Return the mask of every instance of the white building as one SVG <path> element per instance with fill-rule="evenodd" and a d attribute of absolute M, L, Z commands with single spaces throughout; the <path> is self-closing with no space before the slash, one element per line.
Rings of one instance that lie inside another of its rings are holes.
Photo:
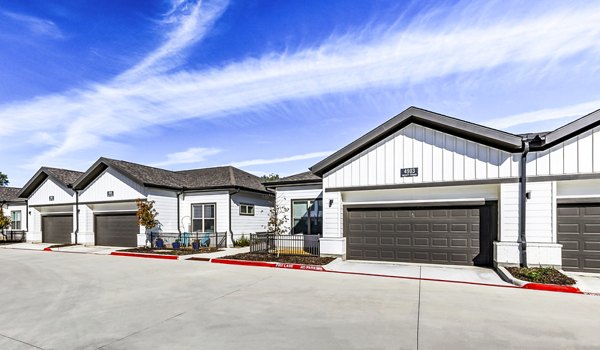
<path fill-rule="evenodd" d="M 146 244 L 145 229 L 137 224 L 136 209 L 136 199 L 155 201 L 154 207 L 158 213 L 159 227 L 155 230 L 164 234 L 178 235 L 185 232 L 219 233 L 228 246 L 241 236 L 265 230 L 274 196 L 260 182 L 258 177 L 230 166 L 180 171 L 171 171 L 113 159 L 101 158 L 84 173 L 61 169 L 41 168 L 19 193 L 20 197 L 28 200 L 30 211 L 30 229 L 28 240 L 55 243 L 73 243 L 112 246 L 138 246 Z"/>
<path fill-rule="evenodd" d="M 3 234 L 0 238 L 0 240 L 9 240 L 20 239 L 22 232 L 27 230 L 26 214 L 27 210 L 27 204 L 25 200 L 18 198 L 17 195 L 21 188 L 7 187 L 0 187 L 0 207 L 3 211 L 3 215 L 8 216 L 11 220 L 11 224 L 9 228 L 4 230 Z"/>
<path fill-rule="evenodd" d="M 312 167 L 311 172 L 323 180 L 320 189 L 316 180 L 309 183 L 295 182 L 293 176 L 280 186 L 276 184 L 277 202 L 295 199 L 322 199 L 323 211 L 322 254 L 340 255 L 348 259 L 470 265 L 513 265 L 521 263 L 520 247 L 526 248 L 526 262 L 531 266 L 543 265 L 560 266 L 569 270 L 600 273 L 600 110 L 549 133 L 516 135 L 420 109 L 411 107 Z"/>

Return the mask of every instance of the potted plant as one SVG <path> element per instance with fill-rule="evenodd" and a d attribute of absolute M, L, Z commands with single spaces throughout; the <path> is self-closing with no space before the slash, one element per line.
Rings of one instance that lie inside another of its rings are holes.
<path fill-rule="evenodd" d="M 164 241 L 161 237 L 157 238 L 155 242 L 156 248 L 157 248 L 161 249 L 164 248 Z"/>
<path fill-rule="evenodd" d="M 196 239 L 192 242 L 192 246 L 193 250 L 199 250 L 200 245 L 200 241 L 197 239 Z"/>
<path fill-rule="evenodd" d="M 180 239 L 176 239 L 172 244 L 172 248 L 175 250 L 181 249 L 180 248 Z"/>

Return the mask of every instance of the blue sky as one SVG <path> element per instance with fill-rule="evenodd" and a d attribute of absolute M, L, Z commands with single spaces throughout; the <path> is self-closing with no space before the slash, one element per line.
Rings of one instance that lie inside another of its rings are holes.
<path fill-rule="evenodd" d="M 533 2 L 489 1 L 298 1 L 185 0 L 127 1 L 0 1 L 0 149 L 3 155 L 0 168 L 16 187 L 24 184 L 41 165 L 86 170 L 100 155 L 172 169 L 184 169 L 231 164 L 259 175 L 272 172 L 287 175 L 302 171 L 411 105 L 513 132 L 548 131 L 600 108 L 600 2 L 583 1 L 537 1 Z"/>

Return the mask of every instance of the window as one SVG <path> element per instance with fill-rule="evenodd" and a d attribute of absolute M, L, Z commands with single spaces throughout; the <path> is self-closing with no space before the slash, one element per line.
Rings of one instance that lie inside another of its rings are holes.
<path fill-rule="evenodd" d="M 192 232 L 206 232 L 215 233 L 215 222 L 216 204 L 192 204 Z"/>
<path fill-rule="evenodd" d="M 254 216 L 255 210 L 255 206 L 252 204 L 245 204 L 241 203 L 240 206 L 240 215 L 253 216 Z"/>
<path fill-rule="evenodd" d="M 11 229 L 16 230 L 21 230 L 21 211 L 12 211 L 11 214 Z"/>
<path fill-rule="evenodd" d="M 292 200 L 292 234 L 299 234 L 318 235 L 322 234 L 322 220 L 323 212 L 322 200 Z"/>

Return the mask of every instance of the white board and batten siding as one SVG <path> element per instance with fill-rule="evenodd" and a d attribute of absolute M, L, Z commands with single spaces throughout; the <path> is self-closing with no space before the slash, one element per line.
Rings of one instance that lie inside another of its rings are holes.
<path fill-rule="evenodd" d="M 323 204 L 325 208 L 324 213 L 324 225 L 327 225 L 327 219 L 325 218 L 327 214 L 327 205 L 324 198 L 322 185 L 318 184 L 313 185 L 286 186 L 278 187 L 276 193 L 276 204 L 283 209 L 288 220 L 283 226 L 286 232 L 291 233 L 291 222 L 292 218 L 291 207 L 292 200 L 302 200 L 323 199 Z"/>
<path fill-rule="evenodd" d="M 250 193 L 241 192 L 231 196 L 231 218 L 232 222 L 231 229 L 234 241 L 238 239 L 243 235 L 247 238 L 249 238 L 249 234 L 253 233 L 266 231 L 271 208 L 273 204 L 272 199 L 267 198 L 263 195 Z M 244 215 L 240 214 L 240 208 L 241 204 L 249 204 L 254 205 L 254 215 Z"/>
<path fill-rule="evenodd" d="M 556 145 L 545 151 L 532 152 L 528 153 L 527 176 L 534 176 L 595 173 L 600 173 L 600 127 L 596 127 L 566 141 Z"/>
<path fill-rule="evenodd" d="M 323 179 L 325 188 L 342 188 L 358 186 L 372 186 L 454 181 L 497 179 L 502 178 L 517 177 L 519 170 L 519 154 L 513 154 L 426 127 L 414 124 L 409 124 L 404 128 L 387 137 L 326 174 Z M 418 176 L 410 177 L 401 177 L 402 168 L 418 168 Z"/>
<path fill-rule="evenodd" d="M 28 200 L 30 206 L 56 205 L 59 204 L 74 204 L 75 200 L 74 191 L 57 182 L 49 176 L 30 196 Z M 53 200 L 49 199 L 53 196 Z"/>
<path fill-rule="evenodd" d="M 109 167 L 79 194 L 79 202 L 84 203 L 102 202 L 104 201 L 109 202 L 113 201 L 134 200 L 139 198 L 146 199 L 146 192 L 143 186 L 123 175 L 114 169 Z M 109 198 L 108 191 L 112 191 L 113 196 Z"/>

